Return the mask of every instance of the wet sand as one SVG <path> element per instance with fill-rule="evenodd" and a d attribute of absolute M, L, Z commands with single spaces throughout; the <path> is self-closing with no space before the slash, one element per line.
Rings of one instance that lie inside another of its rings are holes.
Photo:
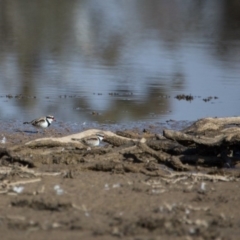
<path fill-rule="evenodd" d="M 39 167 L 30 168 L 34 172 L 19 171 L 19 165 L 13 165 L 1 156 L 1 170 L 0 175 L 1 181 L 0 216 L 0 226 L 2 239 L 115 239 L 119 238 L 130 239 L 232 239 L 238 239 L 240 233 L 238 208 L 240 196 L 239 189 L 240 185 L 237 177 L 230 181 L 210 180 L 183 176 L 168 180 L 160 177 L 152 177 L 142 173 L 128 172 L 98 169 L 87 170 L 83 168 L 87 161 L 97 161 L 97 155 L 92 154 L 92 159 L 81 159 L 77 162 L 68 162 L 64 163 L 56 161 L 50 164 L 43 164 Z M 6 142 L 1 143 L 1 148 L 21 144 L 37 138 L 49 136 L 59 137 L 85 130 L 92 127 L 101 129 L 114 131 L 126 129 L 135 132 L 149 132 L 161 134 L 163 128 L 178 129 L 189 124 L 188 122 L 179 122 L 171 121 L 167 123 L 151 124 L 144 123 L 134 126 L 103 126 L 91 125 L 79 126 L 75 124 L 56 123 L 44 132 L 34 133 L 34 129 L 24 126 L 17 122 L 2 123 L 0 128 L 1 132 L 1 141 L 5 138 Z M 35 175 L 39 170 L 49 173 L 41 176 Z M 118 163 L 118 159 L 111 159 L 112 162 Z M 8 186 L 4 190 L 4 183 Z"/>

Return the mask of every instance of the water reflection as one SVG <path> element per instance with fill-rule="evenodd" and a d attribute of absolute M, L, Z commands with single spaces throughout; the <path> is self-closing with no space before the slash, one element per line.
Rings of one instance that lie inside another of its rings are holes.
<path fill-rule="evenodd" d="M 63 121 L 73 121 L 121 122 L 141 120 L 157 121 L 172 118 L 180 120 L 194 120 L 201 117 L 238 115 L 240 64 L 240 4 L 234 0 L 184 1 L 151 0 L 118 1 L 114 0 L 75 0 L 69 1 L 59 0 L 0 1 L 0 118 L 5 119 L 21 118 L 25 120 L 48 114 L 53 114 Z M 177 101 L 175 96 L 182 93 L 200 97 L 191 102 Z M 202 99 L 209 96 L 216 96 L 220 99 L 206 103 Z M 14 98 L 4 97 L 8 94 Z"/>

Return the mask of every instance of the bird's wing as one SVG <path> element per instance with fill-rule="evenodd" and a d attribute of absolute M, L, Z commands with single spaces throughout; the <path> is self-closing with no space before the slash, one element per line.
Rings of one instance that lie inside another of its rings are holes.
<path fill-rule="evenodd" d="M 45 122 L 45 118 L 43 117 L 41 118 L 39 118 L 31 121 L 32 124 L 35 125 L 39 124 L 40 123 L 44 123 Z"/>

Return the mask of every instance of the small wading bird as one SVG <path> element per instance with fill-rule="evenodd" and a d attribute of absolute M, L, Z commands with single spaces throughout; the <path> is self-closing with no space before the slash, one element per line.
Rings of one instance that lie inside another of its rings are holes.
<path fill-rule="evenodd" d="M 30 124 L 35 127 L 38 128 L 46 128 L 50 126 L 53 120 L 54 121 L 55 121 L 54 116 L 48 115 L 49 116 L 38 118 L 39 119 L 35 119 L 30 122 L 25 122 L 22 124 Z"/>
<path fill-rule="evenodd" d="M 104 134 L 102 133 L 95 133 L 97 134 L 89 137 L 88 137 L 80 139 L 74 138 L 71 139 L 73 140 L 80 141 L 82 143 L 87 146 L 92 147 L 99 146 L 101 141 L 104 139 Z"/>

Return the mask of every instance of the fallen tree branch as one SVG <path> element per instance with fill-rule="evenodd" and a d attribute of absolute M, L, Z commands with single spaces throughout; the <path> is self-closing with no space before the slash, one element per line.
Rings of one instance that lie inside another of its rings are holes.
<path fill-rule="evenodd" d="M 240 117 L 228 117 L 226 118 L 204 118 L 199 120 L 195 122 L 190 126 L 184 129 L 183 132 L 186 133 L 192 133 L 203 134 L 207 132 L 208 131 L 213 131 L 215 132 L 220 130 L 226 125 L 232 125 L 230 124 L 239 125 L 240 123 Z"/>
<path fill-rule="evenodd" d="M 197 136 L 196 137 L 182 132 L 170 130 L 164 130 L 163 133 L 164 136 L 169 139 L 179 142 L 183 144 L 190 145 L 194 143 L 201 145 L 214 146 L 220 146 L 223 142 L 225 140 L 225 136 L 223 134 L 213 137 Z"/>
<path fill-rule="evenodd" d="M 191 167 L 188 166 L 181 163 L 182 162 L 178 159 L 180 158 L 175 157 L 161 151 L 158 152 L 148 147 L 144 142 L 145 141 L 141 141 L 138 145 L 138 148 L 139 146 L 141 150 L 145 152 L 156 158 L 160 164 L 161 163 L 166 164 L 166 165 L 171 167 L 176 170 L 184 171 L 188 171 L 191 170 Z"/>

